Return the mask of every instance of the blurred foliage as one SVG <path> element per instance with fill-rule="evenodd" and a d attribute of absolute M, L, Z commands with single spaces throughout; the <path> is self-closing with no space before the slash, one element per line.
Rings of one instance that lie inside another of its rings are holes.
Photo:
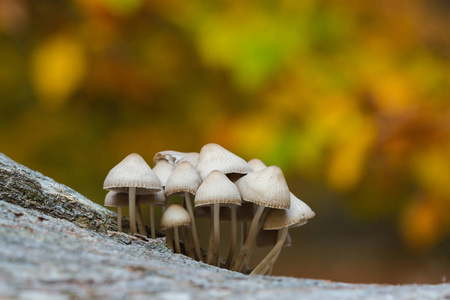
<path fill-rule="evenodd" d="M 237 1 L 82 0 L 48 1 L 0 0 L 0 151 L 77 189 L 101 203 L 104 194 L 100 187 L 107 171 L 129 153 L 138 152 L 150 162 L 154 153 L 161 150 L 198 151 L 205 142 L 217 142 L 247 159 L 257 157 L 269 164 L 277 164 L 289 175 L 297 175 L 308 181 L 322 183 L 344 196 L 345 204 L 357 219 L 367 220 L 390 218 L 396 221 L 406 244 L 415 250 L 428 250 L 449 234 L 450 216 L 450 38 L 448 34 L 450 5 L 445 1 L 383 1 L 371 2 L 330 0 L 282 1 Z M 314 199 L 304 199 L 313 206 Z"/>

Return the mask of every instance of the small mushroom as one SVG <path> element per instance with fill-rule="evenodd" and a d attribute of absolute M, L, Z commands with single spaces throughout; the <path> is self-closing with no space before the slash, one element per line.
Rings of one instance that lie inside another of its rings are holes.
<path fill-rule="evenodd" d="M 239 190 L 243 200 L 258 204 L 256 211 L 249 230 L 247 238 L 237 258 L 232 267 L 232 271 L 240 271 L 241 268 L 249 254 L 255 240 L 259 226 L 259 221 L 266 207 L 277 209 L 286 209 L 290 207 L 290 198 L 289 189 L 283 174 L 280 168 L 276 166 L 271 166 L 248 174 L 241 178 L 235 183 Z"/>
<path fill-rule="evenodd" d="M 181 205 L 177 204 L 172 204 L 165 210 L 161 218 L 161 230 L 166 231 L 166 237 L 169 248 L 170 248 L 169 244 L 170 242 L 167 236 L 167 232 L 173 229 L 174 236 L 175 250 L 176 253 L 181 253 L 178 228 L 188 226 L 186 227 L 191 227 L 191 219 L 188 212 Z"/>
<path fill-rule="evenodd" d="M 136 195 L 145 194 L 152 194 L 162 190 L 161 183 L 150 167 L 139 154 L 134 153 L 129 155 L 113 168 L 109 172 L 102 187 L 107 190 L 112 191 L 128 193 L 129 197 L 130 230 L 131 234 L 136 233 Z M 146 235 L 146 232 L 139 232 L 143 235 Z"/>
<path fill-rule="evenodd" d="M 213 230 L 209 233 L 213 236 L 212 241 L 209 246 L 208 256 L 209 260 L 206 263 L 214 265 L 218 264 L 219 260 L 220 230 L 220 205 L 232 206 L 241 205 L 242 200 L 239 192 L 236 186 L 228 179 L 226 175 L 219 171 L 215 170 L 210 173 L 199 187 L 196 194 L 195 201 L 195 206 L 211 206 Z M 232 226 L 232 237 L 231 242 L 233 250 L 236 244 L 236 210 L 233 208 L 231 216 L 234 226 Z"/>

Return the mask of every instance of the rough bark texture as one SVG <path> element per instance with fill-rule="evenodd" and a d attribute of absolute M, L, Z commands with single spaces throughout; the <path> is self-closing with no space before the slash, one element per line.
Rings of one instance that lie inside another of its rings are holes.
<path fill-rule="evenodd" d="M 19 164 L 0 154 L 0 299 L 190 299 L 296 299 L 301 297 L 305 299 L 450 299 L 450 284 L 405 286 L 348 284 L 319 280 L 261 276 L 251 277 L 199 263 L 183 255 L 171 253 L 165 245 L 164 238 L 150 240 L 139 235 L 135 236 L 116 232 L 116 214 L 93 203 L 75 191 Z"/>

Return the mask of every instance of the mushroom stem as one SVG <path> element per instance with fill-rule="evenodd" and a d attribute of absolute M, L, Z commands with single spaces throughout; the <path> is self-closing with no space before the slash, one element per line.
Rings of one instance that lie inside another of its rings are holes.
<path fill-rule="evenodd" d="M 255 242 L 254 241 L 251 245 L 250 244 L 249 253 L 242 264 L 241 267 L 242 270 L 247 270 L 250 262 L 251 255 L 253 252 L 255 246 Z M 266 216 L 269 210 L 266 209 L 262 214 L 259 221 L 258 227 L 256 233 L 257 234 L 262 230 L 263 224 Z"/>
<path fill-rule="evenodd" d="M 276 261 L 278 258 L 280 254 L 282 249 L 279 249 L 275 257 L 272 259 L 273 263 L 269 263 L 261 272 L 260 274 L 263 275 L 271 275 L 273 269 Z"/>
<path fill-rule="evenodd" d="M 154 209 L 154 204 L 150 204 L 150 220 L 151 234 L 151 238 L 154 239 L 156 238 L 155 230 L 155 226 Z"/>
<path fill-rule="evenodd" d="M 280 230 L 279 235 L 278 241 L 274 247 L 268 254 L 258 265 L 251 273 L 250 275 L 254 275 L 263 274 L 260 272 L 264 271 L 267 271 L 272 267 L 276 260 L 280 251 L 284 244 L 287 236 L 288 231 L 288 227 L 285 227 Z"/>
<path fill-rule="evenodd" d="M 193 259 L 195 259 L 195 255 L 193 249 L 190 231 L 189 228 L 185 227 L 183 227 L 182 232 L 183 230 L 184 241 L 185 253 L 190 257 Z"/>
<path fill-rule="evenodd" d="M 132 235 L 137 232 L 136 223 L 136 197 L 135 199 L 136 193 L 136 187 L 129 187 L 129 209 L 130 229 L 130 234 Z"/>
<path fill-rule="evenodd" d="M 214 225 L 213 248 L 212 257 L 211 259 L 213 264 L 216 265 L 218 264 L 219 260 L 220 237 L 220 216 L 219 218 L 220 210 L 220 204 L 218 203 L 214 203 L 212 208 L 213 210 L 213 221 Z"/>
<path fill-rule="evenodd" d="M 211 205 L 210 210 L 211 208 L 210 226 L 210 233 L 209 237 L 208 250 L 206 263 L 208 264 L 212 264 L 212 254 L 214 238 L 214 225 L 212 217 L 213 215 L 213 208 Z"/>
<path fill-rule="evenodd" d="M 251 246 L 255 240 L 259 225 L 259 220 L 265 208 L 264 206 L 258 206 L 258 207 L 252 220 L 252 221 L 248 234 L 247 238 L 237 258 L 232 267 L 232 271 L 239 271 L 246 258 L 249 254 Z"/>
<path fill-rule="evenodd" d="M 194 248 L 195 254 L 197 261 L 202 261 L 203 263 L 203 258 L 201 252 L 196 226 L 192 205 L 189 193 L 185 192 L 184 194 L 186 207 L 189 214 L 191 218 L 191 228 L 192 236 L 194 244 Z"/>
<path fill-rule="evenodd" d="M 173 252 L 174 249 L 173 244 L 173 238 L 172 229 L 167 229 L 165 233 L 166 233 L 166 243 L 168 248 Z"/>
<path fill-rule="evenodd" d="M 176 253 L 181 253 L 179 238 L 178 226 L 173 228 L 174 232 L 174 240 Z"/>
<path fill-rule="evenodd" d="M 242 249 L 248 233 L 247 223 L 246 221 L 242 221 L 241 224 L 241 234 L 240 245 L 240 249 Z"/>
<path fill-rule="evenodd" d="M 266 275 L 270 276 L 272 273 L 274 265 L 273 264 L 271 268 L 267 270 L 268 271 L 261 275 Z"/>
<path fill-rule="evenodd" d="M 231 235 L 230 248 L 228 256 L 226 261 L 225 268 L 229 269 L 233 260 L 237 241 L 237 234 L 236 213 L 236 205 L 230 205 L 231 215 Z"/>
<path fill-rule="evenodd" d="M 139 233 L 144 236 L 147 236 L 147 234 L 141 211 L 139 204 L 137 204 L 136 207 L 136 216 L 139 229 Z"/>
<path fill-rule="evenodd" d="M 118 207 L 118 210 L 117 215 L 118 213 L 117 222 L 118 232 L 122 232 L 122 207 Z"/>

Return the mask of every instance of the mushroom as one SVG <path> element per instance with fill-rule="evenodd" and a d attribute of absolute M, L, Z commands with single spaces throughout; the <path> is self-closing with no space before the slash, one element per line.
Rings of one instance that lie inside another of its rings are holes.
<path fill-rule="evenodd" d="M 239 192 L 236 186 L 228 179 L 226 175 L 219 171 L 215 170 L 210 173 L 199 187 L 195 199 L 195 207 L 208 205 L 211 206 L 213 230 L 211 231 L 213 238 L 209 246 L 208 256 L 209 260 L 206 262 L 209 264 L 216 265 L 219 260 L 220 230 L 220 205 L 234 206 L 241 205 L 242 200 Z M 232 230 L 232 236 L 231 243 L 234 244 L 233 248 L 235 248 L 236 240 L 236 226 L 234 226 Z M 234 208 L 232 211 L 231 217 L 236 225 L 236 211 Z"/>
<path fill-rule="evenodd" d="M 301 226 L 307 223 L 307 221 L 315 216 L 314 212 L 310 208 L 310 207 L 290 192 L 291 208 L 284 210 L 271 210 L 266 217 L 263 228 L 265 230 L 279 230 L 278 239 L 277 243 L 269 253 L 252 272 L 251 275 L 262 274 L 271 269 L 281 251 L 281 249 L 285 242 L 287 237 L 289 228 Z"/>
<path fill-rule="evenodd" d="M 165 160 L 161 160 L 154 166 L 153 170 L 156 175 L 160 181 L 163 188 L 164 189 L 165 189 L 166 183 L 168 178 L 171 174 L 175 168 L 174 165 Z M 151 201 L 149 201 L 150 209 L 150 218 L 151 236 L 154 240 L 155 236 L 155 231 L 154 210 L 154 205 L 162 205 L 164 208 L 167 203 L 166 199 L 165 201 L 164 199 L 164 204 L 160 204 L 162 200 L 162 198 L 161 197 L 161 201 L 156 201 L 159 203 L 154 203 Z M 165 200 L 165 196 L 163 194 L 164 198 Z"/>
<path fill-rule="evenodd" d="M 129 155 L 113 168 L 109 172 L 104 182 L 103 187 L 105 189 L 111 191 L 128 193 L 129 197 L 130 230 L 131 234 L 136 233 L 136 195 L 145 194 L 152 194 L 162 190 L 161 183 L 150 167 L 139 154 L 134 153 Z M 146 235 L 146 232 L 141 232 L 141 234 Z"/>
<path fill-rule="evenodd" d="M 259 225 L 259 221 L 266 207 L 278 209 L 286 209 L 290 207 L 290 198 L 289 189 L 283 174 L 280 168 L 276 166 L 271 166 L 249 174 L 239 179 L 235 183 L 239 190 L 243 200 L 258 204 L 257 208 L 250 227 L 247 238 L 236 260 L 232 266 L 232 271 L 239 271 L 250 252 L 252 246 L 256 237 Z"/>
<path fill-rule="evenodd" d="M 169 236 L 167 236 L 167 232 L 173 229 L 174 236 L 175 250 L 176 253 L 181 253 L 181 249 L 180 247 L 178 227 L 183 227 L 187 226 L 187 227 L 191 226 L 191 219 L 188 213 L 185 208 L 178 204 L 172 204 L 165 210 L 161 218 L 161 230 L 166 231 L 166 235 L 167 243 L 170 249 L 169 242 Z"/>
<path fill-rule="evenodd" d="M 252 170 L 245 160 L 236 155 L 219 145 L 217 144 L 211 143 L 203 146 L 200 152 L 198 163 L 196 167 L 199 174 L 202 179 L 206 178 L 212 171 L 216 170 L 220 171 L 226 175 L 231 174 L 240 174 L 239 176 L 252 172 Z"/>
<path fill-rule="evenodd" d="M 122 208 L 128 206 L 128 195 L 124 193 L 121 193 L 110 191 L 106 194 L 105 199 L 104 206 L 111 207 L 116 207 L 118 208 L 117 217 L 117 222 L 118 232 L 122 232 L 121 220 L 122 218 Z"/>
<path fill-rule="evenodd" d="M 189 162 L 185 161 L 177 166 L 167 180 L 165 190 L 166 196 L 169 196 L 177 194 L 182 194 L 184 197 L 184 202 L 186 206 L 188 212 L 191 218 L 192 227 L 191 227 L 194 245 L 194 249 L 196 257 L 198 261 L 203 261 L 196 226 L 191 200 L 191 194 L 195 195 L 200 184 L 201 184 L 201 180 L 197 172 L 193 166 Z"/>

